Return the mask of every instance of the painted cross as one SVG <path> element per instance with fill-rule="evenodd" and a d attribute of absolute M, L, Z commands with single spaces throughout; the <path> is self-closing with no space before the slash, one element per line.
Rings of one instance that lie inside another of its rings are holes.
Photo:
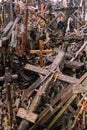
<path fill-rule="evenodd" d="M 40 55 L 40 65 L 42 68 L 44 63 L 43 58 L 43 54 L 47 54 L 52 53 L 52 49 L 48 50 L 49 49 L 43 50 L 42 47 L 42 40 L 40 40 L 39 43 L 39 49 L 41 50 L 30 50 L 30 54 L 35 54 L 39 53 Z"/>

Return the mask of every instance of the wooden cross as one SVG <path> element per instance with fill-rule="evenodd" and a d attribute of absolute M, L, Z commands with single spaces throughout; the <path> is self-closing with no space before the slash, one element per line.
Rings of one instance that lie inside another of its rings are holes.
<path fill-rule="evenodd" d="M 43 50 L 42 47 L 42 40 L 40 40 L 39 43 L 39 49 L 41 50 L 30 50 L 30 54 L 35 54 L 39 53 L 40 55 L 40 65 L 42 68 L 44 63 L 43 58 L 43 54 L 47 54 L 52 53 L 52 49 L 48 50 L 49 49 Z"/>
<path fill-rule="evenodd" d="M 22 43 L 21 46 L 20 48 L 17 44 L 16 50 L 17 52 L 17 53 L 21 55 L 25 53 L 27 41 L 27 29 L 28 15 L 28 7 L 27 9 L 28 5 L 28 0 L 26 0 L 26 8 L 23 21 L 23 26 L 21 26 L 25 29 L 23 29 L 24 31 L 22 33 L 20 38 Z"/>
<path fill-rule="evenodd" d="M 25 50 L 27 42 L 27 28 L 28 16 L 28 0 L 26 0 L 26 8 L 24 21 L 25 32 L 23 33 L 22 40 L 22 55 L 25 51 Z"/>
<path fill-rule="evenodd" d="M 13 122 L 12 124 L 13 119 L 13 115 L 12 104 L 11 94 L 11 90 L 10 85 L 9 86 L 7 82 L 6 84 L 6 94 L 7 102 L 8 116 L 8 120 L 9 130 L 11 130 L 12 126 Z M 6 78 L 5 74 L 3 77 L 0 77 L 0 81 L 7 80 L 4 78 Z M 16 75 L 11 75 L 13 79 L 19 78 L 18 77 L 18 75 L 14 74 Z M 8 68 L 6 68 L 5 71 L 8 71 Z M 8 75 L 7 74 L 7 76 L 8 76 Z"/>

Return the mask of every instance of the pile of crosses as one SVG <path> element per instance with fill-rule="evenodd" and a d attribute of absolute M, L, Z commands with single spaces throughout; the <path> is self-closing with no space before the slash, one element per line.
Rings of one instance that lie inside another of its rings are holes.
<path fill-rule="evenodd" d="M 14 9 L 11 5 L 11 13 L 13 10 L 14 20 L 8 22 L 8 23 L 2 31 L 0 42 L 0 89 L 1 93 L 0 98 L 0 115 L 1 120 L 0 125 L 1 129 L 29 130 L 42 129 L 40 130 L 49 129 L 53 129 L 57 128 L 63 130 L 65 126 L 68 129 L 77 129 L 79 125 L 81 125 L 79 129 L 82 128 L 86 128 L 85 111 L 86 113 L 86 95 L 79 91 L 80 95 L 78 100 L 78 93 L 74 92 L 78 85 L 80 89 L 80 85 L 84 84 L 87 74 L 83 75 L 87 70 L 87 38 L 86 40 L 87 32 L 87 25 L 84 21 L 84 17 L 80 19 L 81 14 L 85 11 L 84 4 L 80 2 L 72 3 L 72 0 L 68 4 L 66 7 L 62 5 L 60 9 L 59 7 L 52 11 L 52 6 L 50 2 L 45 3 L 40 1 L 36 2 L 36 3 L 32 0 L 29 4 L 27 0 L 25 1 L 21 1 L 10 3 L 14 5 Z M 78 119 L 78 118 L 83 117 L 84 122 L 82 125 Z M 81 100 L 80 105 L 77 105 L 77 102 Z M 38 4 L 38 8 L 33 6 Z M 70 121 L 66 123 L 66 118 Z M 75 23 L 73 27 L 73 22 Z M 82 13 L 81 11 L 84 9 Z M 81 126 L 84 125 L 84 127 Z"/>

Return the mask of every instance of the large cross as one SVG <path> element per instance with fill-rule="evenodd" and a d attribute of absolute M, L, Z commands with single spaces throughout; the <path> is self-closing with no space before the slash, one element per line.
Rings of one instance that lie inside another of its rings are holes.
<path fill-rule="evenodd" d="M 42 45 L 42 40 L 40 40 L 39 43 L 39 49 L 41 50 L 30 50 L 30 54 L 35 54 L 39 53 L 40 55 L 40 65 L 42 68 L 44 63 L 43 58 L 43 54 L 47 54 L 52 53 L 52 49 L 48 50 L 49 49 L 43 50 Z"/>

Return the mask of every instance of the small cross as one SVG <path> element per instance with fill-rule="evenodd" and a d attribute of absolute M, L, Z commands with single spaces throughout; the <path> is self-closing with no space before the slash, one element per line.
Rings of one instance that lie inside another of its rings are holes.
<path fill-rule="evenodd" d="M 52 49 L 48 50 L 49 49 L 43 50 L 42 47 L 42 40 L 40 40 L 39 43 L 39 50 L 30 50 L 30 54 L 35 54 L 39 53 L 40 55 L 40 67 L 43 67 L 44 62 L 43 59 L 43 54 L 47 54 L 52 53 Z"/>

